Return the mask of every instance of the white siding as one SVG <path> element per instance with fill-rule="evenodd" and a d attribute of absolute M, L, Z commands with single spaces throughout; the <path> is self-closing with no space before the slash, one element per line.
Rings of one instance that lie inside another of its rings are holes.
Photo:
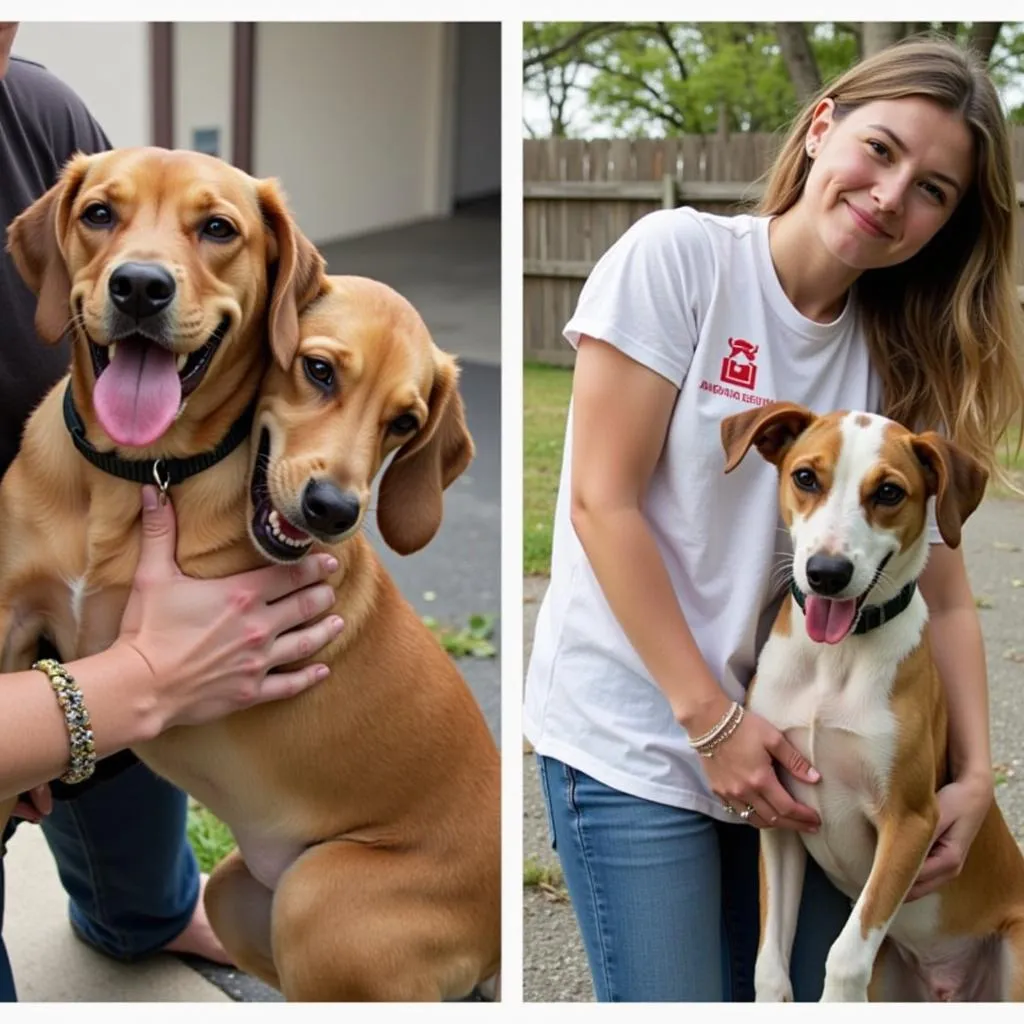
<path fill-rule="evenodd" d="M 445 26 L 440 23 L 354 23 L 302 24 L 262 23 L 257 27 L 254 146 L 254 174 L 280 177 L 300 224 L 315 242 L 325 242 L 448 212 L 450 197 L 450 156 L 441 159 L 442 111 L 445 98 Z"/>
<path fill-rule="evenodd" d="M 230 23 L 205 23 L 185 22 L 176 24 L 174 30 L 174 144 L 176 148 L 193 148 L 193 130 L 198 129 L 219 128 L 219 157 L 232 161 L 233 27 Z"/>
<path fill-rule="evenodd" d="M 47 23 L 22 22 L 13 47 L 14 54 L 39 62 L 73 89 L 80 96 L 115 146 L 148 145 L 151 141 L 151 103 L 149 25 L 141 22 Z"/>

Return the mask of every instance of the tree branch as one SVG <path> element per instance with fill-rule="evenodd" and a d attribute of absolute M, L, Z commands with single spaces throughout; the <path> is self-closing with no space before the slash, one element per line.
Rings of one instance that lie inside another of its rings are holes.
<path fill-rule="evenodd" d="M 970 28 L 968 38 L 968 45 L 978 53 L 981 58 L 987 62 L 1000 33 L 1003 23 L 999 22 L 988 23 L 984 22 L 974 22 Z"/>
<path fill-rule="evenodd" d="M 687 81 L 689 77 L 685 62 L 682 54 L 676 46 L 666 22 L 657 22 L 657 32 L 664 42 L 675 61 L 681 81 Z"/>
<path fill-rule="evenodd" d="M 524 77 L 533 71 L 538 65 L 543 66 L 549 61 L 569 51 L 593 37 L 618 28 L 629 28 L 628 23 L 605 22 L 596 22 L 587 24 L 565 39 L 544 50 L 523 59 L 523 71 Z"/>
<path fill-rule="evenodd" d="M 681 113 L 674 108 L 669 107 L 661 112 L 634 96 L 626 100 L 617 101 L 631 110 L 638 110 L 647 113 L 657 120 L 668 122 L 680 131 L 685 131 L 685 119 Z"/>

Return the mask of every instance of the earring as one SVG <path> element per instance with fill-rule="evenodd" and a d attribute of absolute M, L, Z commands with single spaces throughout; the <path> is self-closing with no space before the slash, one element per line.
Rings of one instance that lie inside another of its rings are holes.
<path fill-rule="evenodd" d="M 814 158 L 816 154 L 816 146 L 812 143 L 808 143 L 806 149 L 808 157 Z"/>

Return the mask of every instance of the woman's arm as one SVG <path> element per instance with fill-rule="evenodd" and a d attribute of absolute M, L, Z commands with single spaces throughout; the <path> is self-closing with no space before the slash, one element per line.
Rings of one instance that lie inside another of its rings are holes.
<path fill-rule="evenodd" d="M 979 619 L 961 549 L 954 550 L 942 545 L 932 545 L 927 565 L 919 581 L 920 590 L 929 608 L 929 632 L 933 655 L 943 684 L 949 712 L 949 740 L 950 760 L 954 780 L 970 779 L 983 782 L 988 789 L 992 788 L 986 661 Z"/>
<path fill-rule="evenodd" d="M 678 391 L 671 382 L 602 341 L 584 337 L 580 340 L 573 385 L 571 521 L 612 611 L 652 677 L 665 694 L 676 718 L 691 735 L 700 735 L 715 725 L 731 704 L 703 658 L 687 624 L 655 540 L 642 510 L 650 479 L 663 448 Z M 764 824 L 774 818 L 777 825 L 816 824 L 815 813 L 791 800 L 773 772 L 769 752 L 811 782 L 810 767 L 778 731 L 756 716 L 748 713 L 742 726 L 717 750 L 705 769 L 717 793 L 740 809 L 748 802 L 758 808 Z"/>
<path fill-rule="evenodd" d="M 984 647 L 978 616 L 961 549 L 954 550 L 942 545 L 932 545 L 927 566 L 918 583 L 929 610 L 929 633 L 933 656 L 942 682 L 948 708 L 949 758 L 953 782 L 939 791 L 940 815 L 937 839 L 907 899 L 916 899 L 941 886 L 960 872 L 970 846 L 994 798 L 990 748 L 987 679 Z"/>
<path fill-rule="evenodd" d="M 313 556 L 292 567 L 274 566 L 218 580 L 201 580 L 184 576 L 174 563 L 175 524 L 172 506 L 155 504 L 155 488 L 144 489 L 142 550 L 119 637 L 110 650 L 66 664 L 80 689 L 90 717 L 97 757 L 102 757 L 156 735 L 174 725 L 200 723 L 247 706 L 295 694 L 325 676 L 325 665 L 313 664 L 288 672 L 267 674 L 278 665 L 286 665 L 314 653 L 340 632 L 341 621 L 332 616 L 297 629 L 332 606 L 334 589 L 321 583 L 338 564 L 328 555 Z M 69 740 L 64 718 L 47 677 L 40 670 L 5 674 L 0 679 L 0 800 L 59 777 L 69 765 Z"/>
<path fill-rule="evenodd" d="M 678 391 L 671 382 L 605 343 L 584 336 L 579 345 L 573 383 L 571 522 L 601 585 L 605 598 L 644 664 L 665 693 L 677 719 L 694 727 L 695 736 L 713 725 L 730 703 L 705 663 L 686 624 L 656 543 L 641 509 L 649 482 L 662 450 Z"/>

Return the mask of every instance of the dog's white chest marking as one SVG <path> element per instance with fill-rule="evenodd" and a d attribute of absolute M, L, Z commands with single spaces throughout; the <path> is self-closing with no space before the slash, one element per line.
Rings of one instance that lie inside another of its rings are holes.
<path fill-rule="evenodd" d="M 73 619 L 76 627 L 76 631 L 81 628 L 84 602 L 86 594 L 86 579 L 83 577 L 69 580 L 68 585 L 70 597 L 70 607 Z"/>
<path fill-rule="evenodd" d="M 793 636 L 772 634 L 760 657 L 757 683 L 750 699 L 750 708 L 776 725 L 823 775 L 819 784 L 806 785 L 785 774 L 783 781 L 796 798 L 817 810 L 824 824 L 818 835 L 803 834 L 808 849 L 838 887 L 852 896 L 861 890 L 870 872 L 875 846 L 874 820 L 888 786 L 896 745 L 897 724 L 888 703 L 897 663 L 913 644 L 912 633 L 919 635 L 926 614 L 923 601 L 918 594 L 899 622 L 889 626 L 896 635 L 879 644 L 880 634 L 850 637 L 838 646 L 815 644 L 804 633 L 799 610 L 793 609 Z"/>

